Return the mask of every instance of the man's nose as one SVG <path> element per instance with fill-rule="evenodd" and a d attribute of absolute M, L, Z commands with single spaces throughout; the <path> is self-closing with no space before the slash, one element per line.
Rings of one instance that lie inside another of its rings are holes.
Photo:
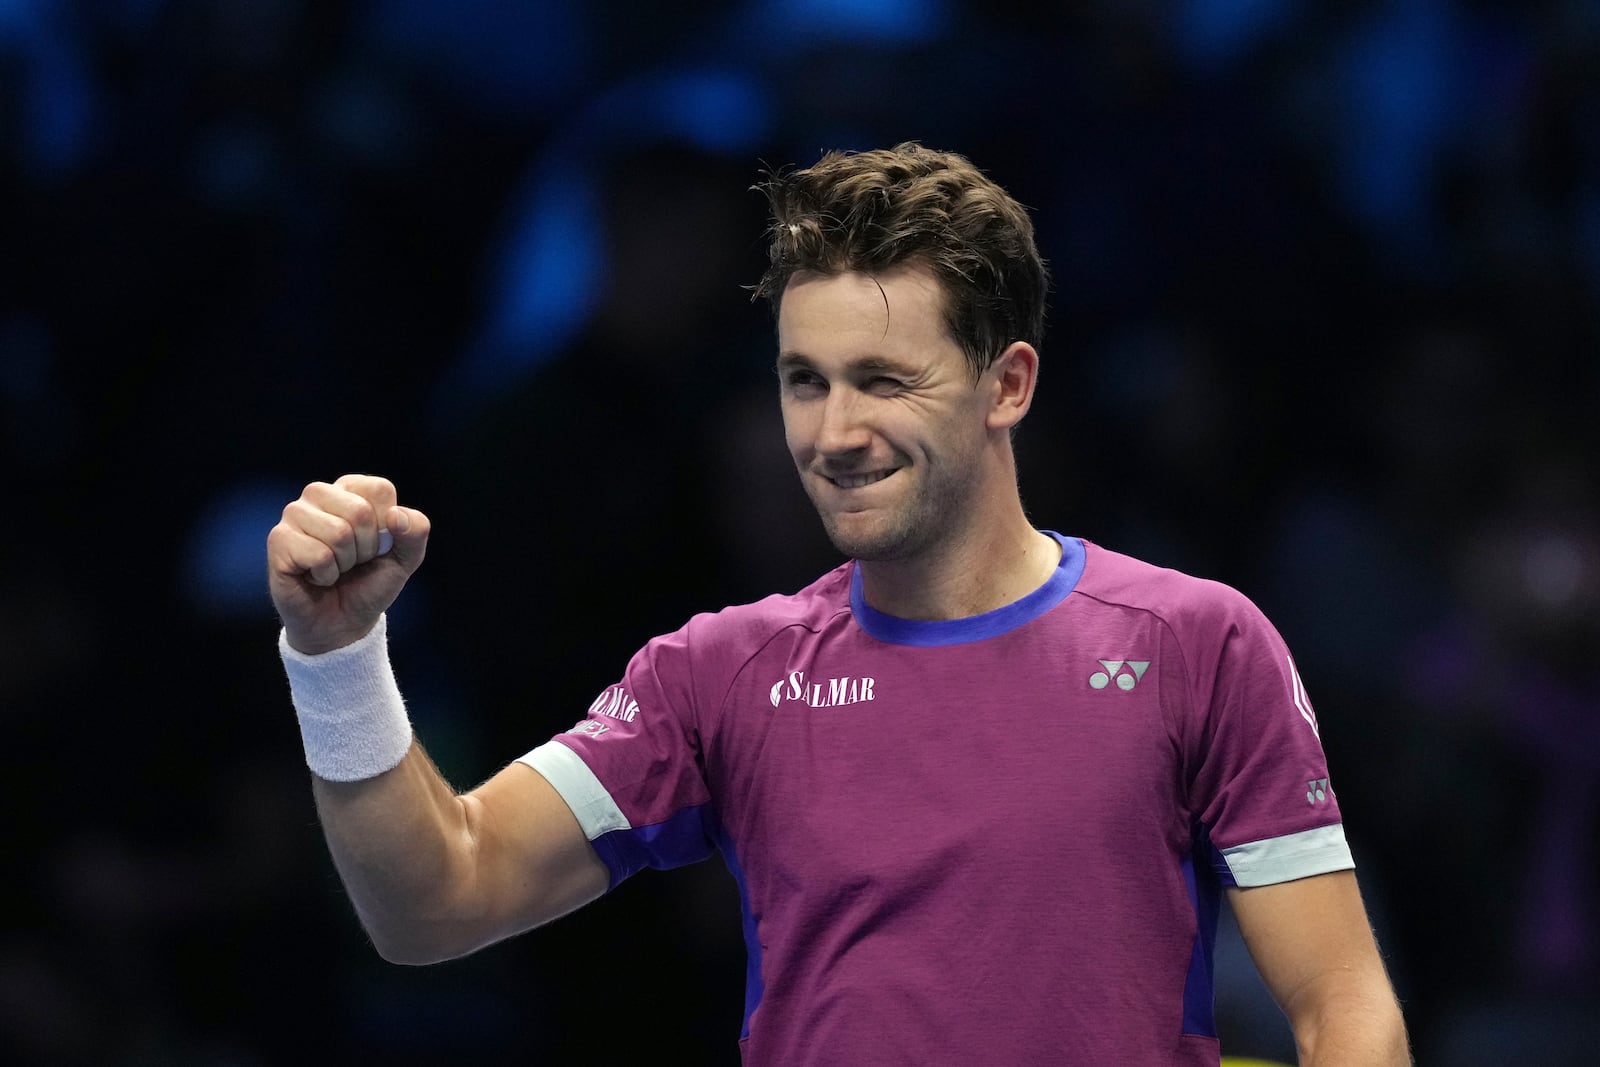
<path fill-rule="evenodd" d="M 871 442 L 864 416 L 860 394 L 848 388 L 836 387 L 831 389 L 823 404 L 822 418 L 817 439 L 817 450 L 826 455 L 836 455 L 864 449 Z"/>

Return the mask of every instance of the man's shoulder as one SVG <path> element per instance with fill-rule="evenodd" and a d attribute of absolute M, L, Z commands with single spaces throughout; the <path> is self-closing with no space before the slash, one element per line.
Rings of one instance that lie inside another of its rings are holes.
<path fill-rule="evenodd" d="M 1085 541 L 1086 555 L 1085 568 L 1077 588 L 1078 593 L 1107 605 L 1148 612 L 1174 625 L 1197 621 L 1213 622 L 1237 614 L 1259 614 L 1258 609 L 1245 595 L 1226 583 L 1149 562 Z"/>
<path fill-rule="evenodd" d="M 848 615 L 852 564 L 845 563 L 827 572 L 805 587 L 793 593 L 770 595 L 757 601 L 727 606 L 718 611 L 696 615 L 684 628 L 694 643 L 750 648 L 785 630 L 797 627 L 813 632 L 822 630 L 841 615 Z"/>
<path fill-rule="evenodd" d="M 839 621 L 850 619 L 849 591 L 852 567 L 845 563 L 797 592 L 788 594 L 774 594 L 757 601 L 731 605 L 715 611 L 696 614 L 675 632 L 662 634 L 650 640 L 635 657 L 629 669 L 643 668 L 704 693 L 721 691 L 750 664 L 779 649 L 816 639 L 818 635 L 840 633 Z"/>

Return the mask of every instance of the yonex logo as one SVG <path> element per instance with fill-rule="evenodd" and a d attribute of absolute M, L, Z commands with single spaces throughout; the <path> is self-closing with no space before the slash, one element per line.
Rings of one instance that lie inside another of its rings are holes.
<path fill-rule="evenodd" d="M 1118 688 L 1124 691 L 1130 691 L 1134 689 L 1150 665 L 1150 661 L 1098 660 L 1104 670 L 1093 673 L 1088 680 L 1091 687 L 1098 690 L 1106 688 L 1114 679 Z"/>
<path fill-rule="evenodd" d="M 1308 790 L 1306 796 L 1307 802 L 1313 806 L 1326 803 L 1332 791 L 1328 778 L 1308 781 Z"/>

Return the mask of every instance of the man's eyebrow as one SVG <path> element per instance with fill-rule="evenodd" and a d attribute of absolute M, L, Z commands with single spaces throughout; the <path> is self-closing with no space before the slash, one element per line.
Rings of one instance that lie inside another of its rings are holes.
<path fill-rule="evenodd" d="M 868 356 L 854 362 L 850 365 L 850 369 L 859 373 L 873 373 L 886 371 L 897 375 L 904 376 L 910 373 L 913 369 L 909 364 L 885 356 Z"/>
<path fill-rule="evenodd" d="M 881 355 L 868 355 L 851 360 L 845 365 L 844 372 L 855 375 L 869 375 L 882 372 L 887 372 L 903 376 L 911 374 L 915 369 L 910 364 Z M 804 353 L 796 351 L 786 351 L 780 353 L 776 361 L 776 367 L 780 370 L 795 368 L 815 369 L 813 361 Z"/>

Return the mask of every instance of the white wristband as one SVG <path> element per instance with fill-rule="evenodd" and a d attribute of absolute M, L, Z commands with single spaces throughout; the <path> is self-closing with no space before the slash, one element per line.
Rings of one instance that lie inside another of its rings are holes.
<path fill-rule="evenodd" d="M 402 760 L 411 745 L 412 729 L 388 659 L 386 636 L 386 617 L 381 616 L 371 632 L 349 646 L 310 656 L 288 646 L 286 632 L 280 632 L 279 649 L 290 684 L 292 700 L 298 715 L 307 763 L 316 775 L 329 781 L 355 781 L 370 778 L 393 768 Z"/>

